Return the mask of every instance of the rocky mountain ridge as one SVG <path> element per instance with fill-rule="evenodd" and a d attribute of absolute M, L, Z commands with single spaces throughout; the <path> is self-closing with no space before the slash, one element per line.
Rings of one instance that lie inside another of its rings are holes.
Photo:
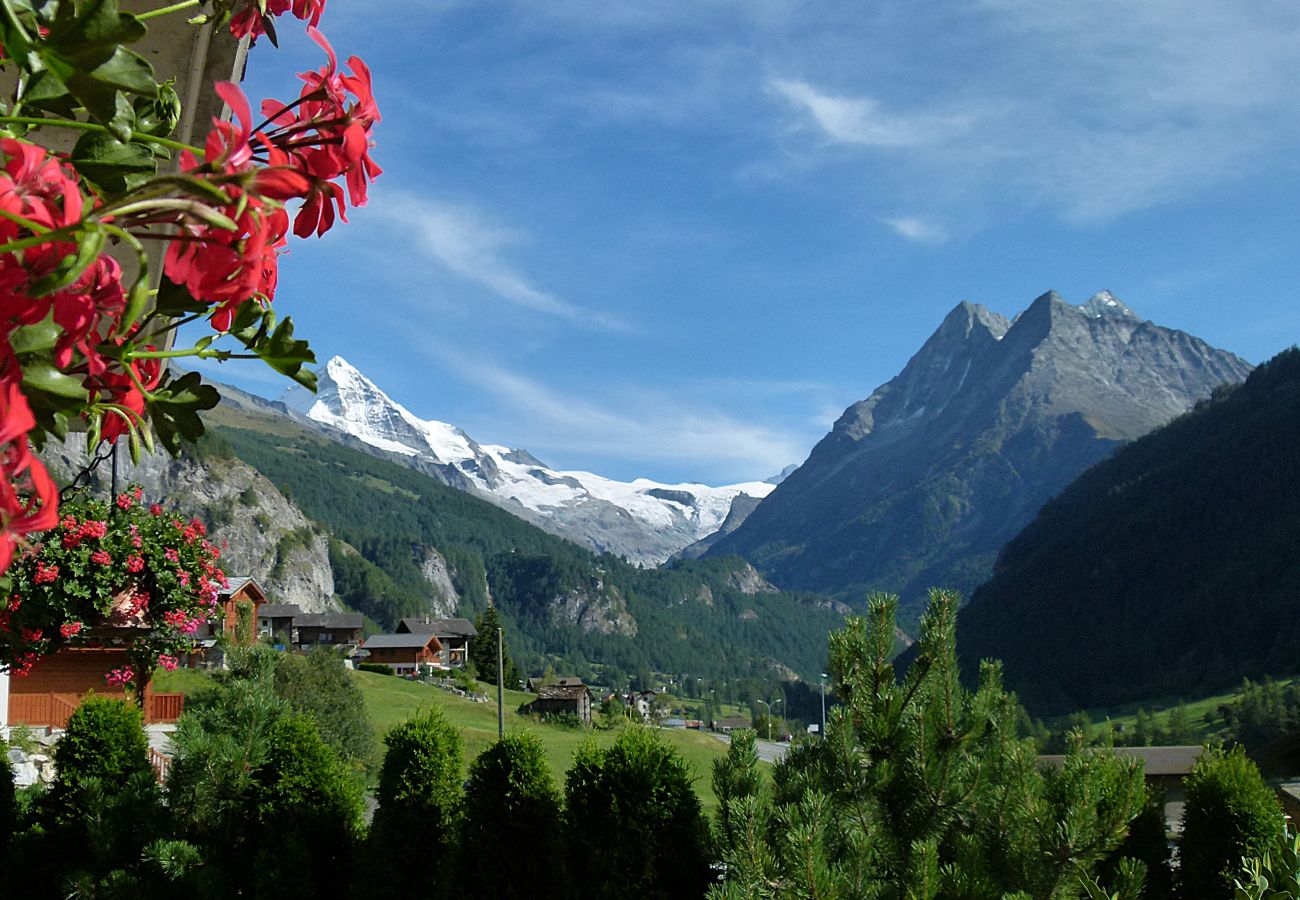
<path fill-rule="evenodd" d="M 471 492 L 544 529 L 600 552 L 611 552 L 643 565 L 659 564 L 684 547 L 717 531 L 730 513 L 733 500 L 743 495 L 760 500 L 776 487 L 769 480 L 717 487 L 694 483 L 665 484 L 646 479 L 623 482 L 586 472 L 552 469 L 525 450 L 479 443 L 453 424 L 420 418 L 399 404 L 343 358 L 336 356 L 321 367 L 316 395 L 294 388 L 283 397 L 284 406 L 323 426 L 335 429 L 457 488 Z"/>
<path fill-rule="evenodd" d="M 704 555 L 741 554 L 777 586 L 825 592 L 853 602 L 872 589 L 899 592 L 913 617 L 928 586 L 945 586 L 968 592 L 988 576 L 998 549 L 1029 521 L 1046 500 L 1116 448 L 1184 412 L 1222 383 L 1241 382 L 1251 369 L 1248 363 L 1191 335 L 1145 321 L 1107 291 L 1075 306 L 1049 291 L 1012 320 L 972 303 L 959 303 L 897 376 L 848 408 L 802 466 L 792 473 L 730 533 L 717 538 Z"/>

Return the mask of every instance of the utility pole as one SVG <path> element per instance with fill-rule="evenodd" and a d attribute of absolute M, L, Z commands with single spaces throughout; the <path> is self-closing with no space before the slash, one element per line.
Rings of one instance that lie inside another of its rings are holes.
<path fill-rule="evenodd" d="M 503 629 L 498 621 L 497 660 L 497 690 L 498 712 L 498 727 L 499 739 L 504 738 L 503 675 Z"/>
<path fill-rule="evenodd" d="M 822 739 L 825 739 L 826 720 L 825 709 L 825 679 L 828 677 L 826 673 L 820 673 L 821 701 L 821 716 L 820 735 Z"/>

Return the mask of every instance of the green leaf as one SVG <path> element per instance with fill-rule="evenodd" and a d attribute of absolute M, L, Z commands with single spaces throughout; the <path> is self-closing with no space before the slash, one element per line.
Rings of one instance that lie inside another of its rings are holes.
<path fill-rule="evenodd" d="M 9 342 L 14 354 L 20 357 L 47 351 L 53 348 L 64 330 L 53 321 L 53 310 L 41 321 L 30 325 L 18 327 L 10 334 Z"/>
<path fill-rule="evenodd" d="M 183 440 L 193 442 L 204 433 L 204 425 L 198 413 L 216 406 L 220 399 L 219 393 L 212 386 L 202 383 L 198 372 L 188 372 L 180 378 L 169 382 L 155 391 L 154 401 L 149 405 L 154 429 L 164 447 L 174 455 L 179 454 Z"/>
<path fill-rule="evenodd" d="M 78 4 L 64 1 L 59 6 L 59 15 L 45 40 L 52 46 L 59 48 L 78 63 L 94 65 L 118 45 L 135 41 L 146 33 L 145 25 L 132 15 L 120 13 L 116 0 L 83 0 Z"/>
<path fill-rule="evenodd" d="M 80 380 L 64 373 L 48 362 L 34 361 L 23 368 L 23 385 L 59 397 L 80 400 L 88 399 L 88 395 Z"/>
<path fill-rule="evenodd" d="M 305 340 L 298 340 L 293 337 L 294 327 L 291 319 L 286 317 L 268 335 L 264 328 L 275 321 L 268 315 L 256 339 L 247 346 L 272 368 L 314 391 L 316 387 L 316 374 L 310 370 L 303 368 L 304 364 L 316 362 L 315 356 Z"/>
<path fill-rule="evenodd" d="M 207 310 L 210 304 L 193 299 L 183 286 L 179 285 L 167 278 L 162 278 L 155 299 L 155 309 L 161 315 L 173 318 Z"/>
<path fill-rule="evenodd" d="M 123 193 L 136 188 L 156 172 L 157 162 L 153 151 L 146 145 L 131 141 L 123 142 L 108 134 L 100 132 L 87 132 L 77 142 L 72 151 L 70 161 L 80 174 L 96 186 L 110 193 Z"/>

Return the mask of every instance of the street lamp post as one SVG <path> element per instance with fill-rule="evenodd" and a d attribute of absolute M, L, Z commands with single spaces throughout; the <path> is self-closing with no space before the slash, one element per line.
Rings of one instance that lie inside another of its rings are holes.
<path fill-rule="evenodd" d="M 820 735 L 824 740 L 826 727 L 825 712 L 825 679 L 829 676 L 825 673 L 820 673 L 821 703 L 821 716 Z"/>
<path fill-rule="evenodd" d="M 767 724 L 768 740 L 771 741 L 771 707 L 768 702 L 760 699 L 760 700 L 755 701 L 762 704 L 767 708 Z"/>
<path fill-rule="evenodd" d="M 782 697 L 772 702 L 772 707 L 783 702 L 784 698 Z M 769 740 L 771 740 L 771 717 L 769 714 Z"/>
<path fill-rule="evenodd" d="M 504 738 L 503 679 L 503 628 L 498 623 L 497 658 L 497 688 L 498 722 L 499 740 Z"/>

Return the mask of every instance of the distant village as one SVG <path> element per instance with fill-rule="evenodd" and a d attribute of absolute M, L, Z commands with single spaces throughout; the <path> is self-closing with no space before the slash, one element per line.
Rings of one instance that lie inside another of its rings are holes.
<path fill-rule="evenodd" d="M 225 648 L 261 641 L 287 653 L 326 649 L 341 655 L 347 666 L 425 681 L 486 703 L 488 695 L 467 690 L 452 677 L 467 670 L 470 642 L 479 634 L 474 624 L 465 618 L 403 617 L 394 632 L 365 635 L 364 616 L 347 611 L 305 612 L 296 604 L 273 603 L 255 577 L 231 577 L 219 596 L 220 610 L 197 637 L 197 649 L 180 663 L 187 669 L 218 669 L 226 666 Z M 38 662 L 24 677 L 0 671 L 0 735 L 8 739 L 14 727 L 36 730 L 44 747 L 52 747 L 74 711 L 88 694 L 128 698 L 124 688 L 107 685 L 105 675 L 127 664 L 127 626 L 105 625 L 79 646 L 66 646 Z M 591 687 L 575 676 L 537 676 L 523 685 L 537 696 L 518 711 L 550 721 L 570 721 L 586 729 L 593 725 L 593 710 L 618 705 L 632 718 L 665 728 L 710 729 L 722 734 L 752 725 L 746 717 L 719 717 L 708 722 L 669 715 L 661 692 L 655 690 L 594 694 Z M 184 711 L 184 694 L 155 690 L 151 682 L 144 689 L 142 713 L 151 736 L 151 753 L 161 777 L 167 766 L 167 737 Z M 48 753 L 22 754 L 12 750 L 19 785 L 52 779 Z M 241 622 L 252 622 L 250 633 L 241 634 Z"/>

